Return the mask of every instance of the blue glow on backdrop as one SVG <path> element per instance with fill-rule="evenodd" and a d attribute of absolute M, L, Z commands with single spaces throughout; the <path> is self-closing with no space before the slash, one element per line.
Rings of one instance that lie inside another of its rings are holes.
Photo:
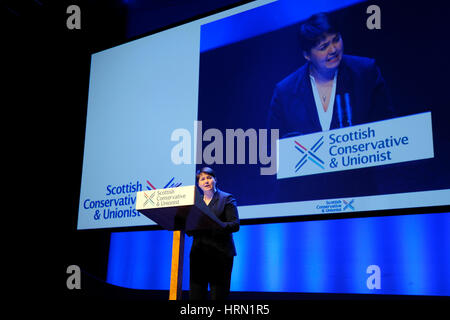
<path fill-rule="evenodd" d="M 200 50 L 202 52 L 240 41 L 282 28 L 299 22 L 306 19 L 313 14 L 322 11 L 334 11 L 363 1 L 361 0 L 317 0 L 313 2 L 307 2 L 295 0 L 281 0 L 260 7 L 256 9 L 246 11 L 212 23 L 203 25 L 202 28 L 202 38 Z"/>
<path fill-rule="evenodd" d="M 450 295 L 450 213 L 429 214 L 298 222 L 242 226 L 240 231 L 234 234 L 238 255 L 235 259 L 231 287 L 231 291 L 298 292 L 403 294 L 418 295 Z M 170 282 L 170 272 L 172 233 L 167 231 L 112 232 L 111 238 L 107 278 L 107 283 L 135 289 L 168 290 Z M 368 289 L 366 283 L 370 275 L 366 271 L 369 265 L 378 265 L 381 271 L 381 289 Z M 189 253 L 193 238 L 186 237 L 183 289 L 189 290 Z"/>

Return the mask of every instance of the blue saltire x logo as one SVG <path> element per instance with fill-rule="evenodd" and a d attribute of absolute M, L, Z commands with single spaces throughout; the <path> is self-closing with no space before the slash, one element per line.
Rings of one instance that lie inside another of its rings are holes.
<path fill-rule="evenodd" d="M 324 143 L 323 135 L 319 140 L 315 142 L 315 143 L 310 150 L 309 150 L 297 141 L 293 141 L 295 142 L 295 148 L 302 154 L 302 158 L 298 161 L 295 167 L 295 172 L 296 172 L 308 162 L 308 160 L 309 160 L 316 165 L 322 169 L 326 169 L 324 168 L 325 162 L 321 159 L 315 154 L 320 148 Z"/>
<path fill-rule="evenodd" d="M 345 205 L 343 209 L 344 212 L 347 208 L 349 208 L 354 211 L 355 209 L 352 204 L 353 204 L 354 200 L 353 198 L 350 202 L 348 202 L 345 200 L 343 200 L 343 202 Z"/>

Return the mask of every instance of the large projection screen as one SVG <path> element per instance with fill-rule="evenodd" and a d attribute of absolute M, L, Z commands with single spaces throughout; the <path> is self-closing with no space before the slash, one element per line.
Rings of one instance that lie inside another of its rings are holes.
<path fill-rule="evenodd" d="M 238 201 L 240 219 L 250 219 L 348 213 L 450 205 L 449 140 L 447 99 L 436 96 L 436 88 L 429 84 L 430 77 L 440 78 L 439 68 L 410 68 L 414 61 L 429 59 L 430 63 L 439 64 L 433 58 L 439 49 L 433 42 L 445 36 L 444 31 L 428 39 L 427 52 L 409 50 L 406 59 L 398 53 L 414 35 L 405 33 L 400 22 L 395 26 L 387 23 L 384 30 L 369 30 L 366 25 L 367 14 L 361 10 L 367 3 L 359 1 L 318 1 L 306 4 L 301 1 L 282 0 L 278 1 L 256 1 L 144 37 L 92 55 L 82 177 L 79 208 L 78 229 L 129 227 L 155 225 L 152 221 L 135 210 L 136 192 L 150 189 L 194 185 L 196 169 L 205 165 L 213 167 L 219 176 L 219 188 L 234 194 Z M 395 112 L 386 117 L 376 116 L 358 122 L 358 103 L 350 93 L 337 91 L 336 102 L 348 123 L 341 127 L 323 131 L 292 132 L 279 124 L 274 127 L 269 121 L 280 82 L 305 64 L 297 39 L 298 24 L 313 14 L 324 11 L 331 12 L 345 22 L 341 31 L 345 47 L 345 54 L 355 61 L 375 62 L 391 94 Z M 432 24 L 423 28 L 434 29 Z"/>

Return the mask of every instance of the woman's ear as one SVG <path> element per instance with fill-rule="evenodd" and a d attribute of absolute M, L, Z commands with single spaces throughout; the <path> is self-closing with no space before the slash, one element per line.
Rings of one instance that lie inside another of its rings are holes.
<path fill-rule="evenodd" d="M 310 55 L 305 51 L 303 51 L 303 55 L 306 60 L 309 61 L 310 61 Z"/>

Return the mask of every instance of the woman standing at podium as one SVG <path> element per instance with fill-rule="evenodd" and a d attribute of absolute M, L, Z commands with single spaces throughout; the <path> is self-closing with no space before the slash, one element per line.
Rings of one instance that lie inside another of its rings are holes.
<path fill-rule="evenodd" d="M 187 233 L 194 237 L 190 255 L 190 300 L 207 300 L 208 284 L 210 285 L 211 295 L 211 300 L 223 300 L 227 298 L 230 290 L 230 285 L 234 256 L 236 256 L 236 251 L 233 239 L 232 233 L 239 231 L 239 219 L 236 201 L 232 195 L 216 188 L 217 179 L 214 171 L 210 167 L 205 167 L 197 171 L 196 180 L 199 187 L 203 192 L 203 200 L 208 207 L 223 223 L 221 229 L 202 231 L 195 231 Z"/>

